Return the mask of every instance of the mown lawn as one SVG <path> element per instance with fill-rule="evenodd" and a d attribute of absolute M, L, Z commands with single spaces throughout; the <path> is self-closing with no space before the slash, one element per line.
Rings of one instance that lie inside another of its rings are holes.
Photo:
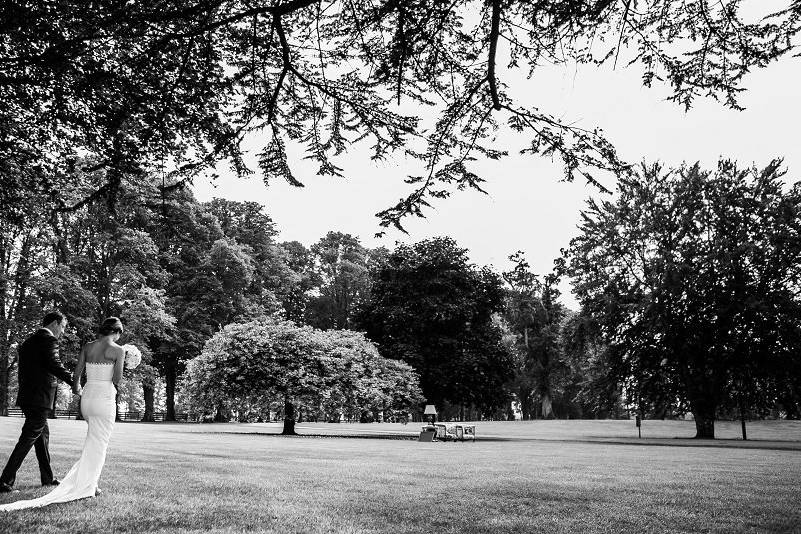
<path fill-rule="evenodd" d="M 714 444 L 678 439 L 692 436 L 691 427 L 679 422 L 651 422 L 651 440 L 629 441 L 630 422 L 571 422 L 479 423 L 477 443 L 420 443 L 407 439 L 323 437 L 319 434 L 353 433 L 411 435 L 419 425 L 329 425 L 310 423 L 298 427 L 305 437 L 280 437 L 277 425 L 117 424 L 101 484 L 104 494 L 95 499 L 0 515 L 0 532 L 303 532 L 388 533 L 449 532 L 801 532 L 801 427 L 788 421 L 754 424 L 755 441 L 746 443 L 726 439 Z M 51 423 L 51 452 L 56 473 L 63 474 L 78 455 L 85 429 L 82 422 L 58 420 Z M 19 493 L 0 497 L 0 503 L 41 494 L 33 453 L 18 476 Z M 0 462 L 6 461 L 23 420 L 0 417 Z"/>

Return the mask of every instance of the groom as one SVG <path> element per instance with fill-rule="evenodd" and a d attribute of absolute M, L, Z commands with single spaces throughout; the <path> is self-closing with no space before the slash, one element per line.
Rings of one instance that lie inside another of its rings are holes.
<path fill-rule="evenodd" d="M 67 318 L 59 311 L 52 311 L 44 316 L 41 327 L 18 347 L 18 374 L 19 388 L 17 403 L 23 411 L 25 418 L 20 437 L 0 477 L 0 493 L 12 491 L 18 469 L 33 445 L 38 460 L 42 485 L 47 486 L 59 485 L 59 481 L 53 477 L 48 447 L 49 438 L 48 417 L 54 408 L 57 378 L 68 383 L 72 383 L 72 375 L 61 363 L 58 352 L 59 346 L 58 340 L 67 326 Z M 80 394 L 81 390 L 80 385 L 74 384 L 73 389 L 74 394 Z"/>

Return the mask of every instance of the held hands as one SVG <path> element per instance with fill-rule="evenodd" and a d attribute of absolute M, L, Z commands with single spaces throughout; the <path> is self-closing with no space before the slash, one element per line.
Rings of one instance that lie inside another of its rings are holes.
<path fill-rule="evenodd" d="M 79 384 L 75 384 L 72 388 L 73 394 L 80 396 L 81 396 L 83 391 L 81 386 Z"/>

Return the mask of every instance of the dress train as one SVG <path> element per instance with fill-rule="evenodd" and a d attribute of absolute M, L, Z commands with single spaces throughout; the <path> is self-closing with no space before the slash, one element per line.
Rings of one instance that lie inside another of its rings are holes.
<path fill-rule="evenodd" d="M 87 380 L 81 400 L 81 408 L 82 414 L 88 425 L 88 429 L 81 456 L 58 485 L 49 493 L 38 498 L 18 501 L 0 505 L 0 511 L 7 511 L 40 507 L 94 496 L 105 461 L 107 449 L 116 416 L 116 389 L 112 382 L 114 363 L 86 363 Z"/>

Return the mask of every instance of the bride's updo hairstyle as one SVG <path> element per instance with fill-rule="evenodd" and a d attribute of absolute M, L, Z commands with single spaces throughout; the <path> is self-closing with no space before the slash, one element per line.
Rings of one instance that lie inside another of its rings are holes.
<path fill-rule="evenodd" d="M 105 336 L 115 334 L 122 334 L 124 330 L 123 326 L 119 318 L 115 317 L 109 317 L 104 320 L 99 330 L 100 334 Z"/>

